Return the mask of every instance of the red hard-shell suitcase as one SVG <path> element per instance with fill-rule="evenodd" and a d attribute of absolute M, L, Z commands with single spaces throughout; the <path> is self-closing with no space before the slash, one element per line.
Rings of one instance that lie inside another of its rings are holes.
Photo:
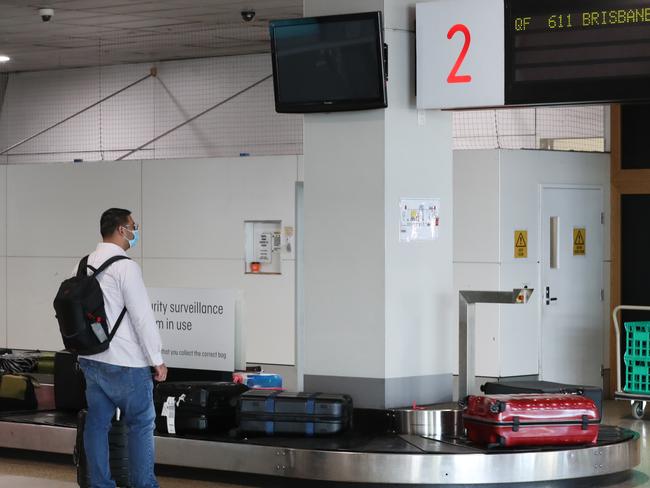
<path fill-rule="evenodd" d="M 511 395 L 469 396 L 463 415 L 467 436 L 470 441 L 480 444 L 505 447 L 523 446 L 576 445 L 596 443 L 599 430 L 599 413 L 594 401 L 586 397 L 575 395 L 554 395 L 517 394 Z"/>

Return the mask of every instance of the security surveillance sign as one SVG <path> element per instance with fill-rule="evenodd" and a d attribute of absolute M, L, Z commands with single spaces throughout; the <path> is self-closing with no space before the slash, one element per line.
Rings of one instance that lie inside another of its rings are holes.
<path fill-rule="evenodd" d="M 165 364 L 174 367 L 209 370 L 233 371 L 235 362 L 235 292 L 230 290 L 167 288 L 150 288 L 148 291 L 157 325 L 162 339 L 162 353 Z"/>

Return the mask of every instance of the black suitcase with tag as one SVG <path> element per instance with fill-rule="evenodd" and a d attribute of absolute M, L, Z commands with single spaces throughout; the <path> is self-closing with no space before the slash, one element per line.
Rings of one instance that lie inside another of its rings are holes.
<path fill-rule="evenodd" d="M 109 461 L 111 476 L 118 488 L 127 488 L 130 486 L 129 475 L 128 452 L 128 428 L 123 419 L 118 420 L 114 418 L 109 433 Z M 77 482 L 81 488 L 90 488 L 91 486 L 84 447 L 84 433 L 87 411 L 82 409 L 77 416 L 77 431 L 76 442 L 73 455 L 75 464 L 77 468 Z"/>
<path fill-rule="evenodd" d="M 314 436 L 338 434 L 351 428 L 353 406 L 351 397 L 337 394 L 281 392 L 266 390 L 252 390 L 242 395 L 238 411 L 238 423 L 240 431 L 251 433 L 259 433 L 269 435 L 287 434 L 300 435 L 310 437 Z"/>
<path fill-rule="evenodd" d="M 54 362 L 54 387 L 55 405 L 57 410 L 63 410 L 78 411 L 87 407 L 85 395 L 85 390 L 86 386 L 84 374 L 79 365 L 78 357 L 71 353 L 63 351 L 55 353 Z"/>
<path fill-rule="evenodd" d="M 236 411 L 239 398 L 241 394 L 248 390 L 247 386 L 230 382 L 167 382 L 156 385 L 154 392 L 154 403 L 156 411 L 156 429 L 159 433 L 170 434 L 175 434 L 215 432 L 226 432 L 234 427 L 236 423 Z"/>
<path fill-rule="evenodd" d="M 512 394 L 572 394 L 584 396 L 593 400 L 599 412 L 600 418 L 602 418 L 603 393 L 602 388 L 591 386 L 585 386 L 573 385 L 544 381 L 508 381 L 504 382 L 488 382 L 481 386 L 481 390 L 487 395 Z"/>

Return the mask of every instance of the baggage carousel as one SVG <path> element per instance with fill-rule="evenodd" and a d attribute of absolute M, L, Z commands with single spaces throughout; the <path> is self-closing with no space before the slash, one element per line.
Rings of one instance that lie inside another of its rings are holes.
<path fill-rule="evenodd" d="M 156 462 L 167 465 L 322 481 L 395 484 L 494 484 L 518 482 L 535 482 L 604 476 L 629 470 L 640 464 L 640 442 L 638 433 L 623 428 L 602 425 L 597 445 L 570 448 L 488 449 L 471 444 L 459 437 L 383 434 L 352 432 L 341 436 L 315 439 L 267 437 L 195 436 L 190 437 L 156 436 Z M 72 454 L 76 433 L 76 418 L 75 414 L 54 411 L 0 414 L 0 447 L 63 454 Z"/>

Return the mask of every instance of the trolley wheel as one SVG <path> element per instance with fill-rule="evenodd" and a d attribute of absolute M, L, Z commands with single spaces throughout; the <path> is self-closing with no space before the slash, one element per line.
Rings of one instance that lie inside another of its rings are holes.
<path fill-rule="evenodd" d="M 637 419 L 641 419 L 644 417 L 645 403 L 646 402 L 639 401 L 635 401 L 632 406 L 632 410 L 633 416 Z"/>

